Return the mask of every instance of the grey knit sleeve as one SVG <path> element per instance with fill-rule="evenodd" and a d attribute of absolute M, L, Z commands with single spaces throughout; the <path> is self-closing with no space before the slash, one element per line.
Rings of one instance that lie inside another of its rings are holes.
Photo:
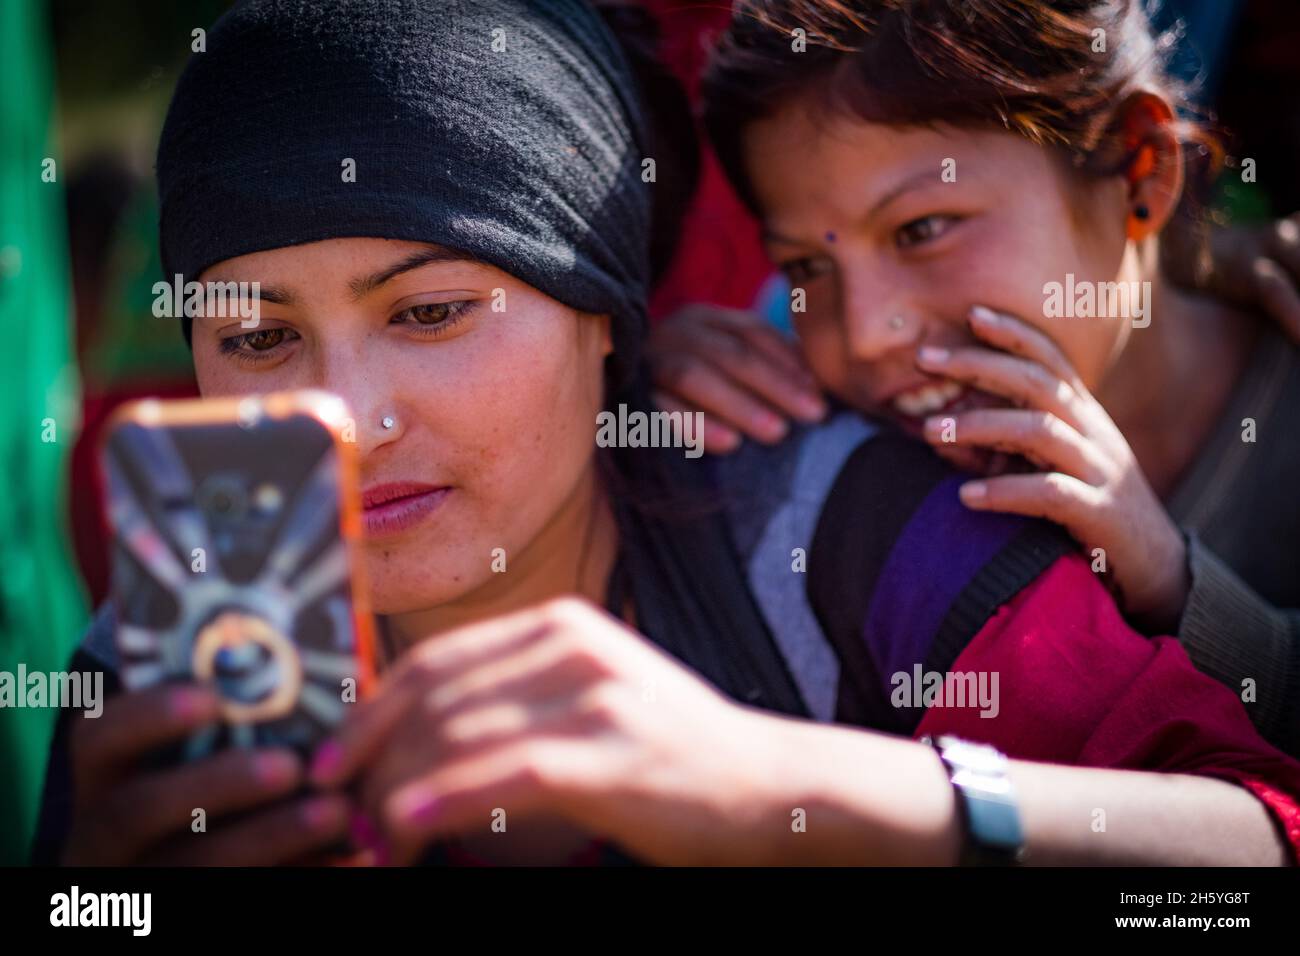
<path fill-rule="evenodd" d="M 1259 595 L 1193 534 L 1186 534 L 1191 588 L 1176 635 L 1196 667 L 1242 696 L 1249 714 L 1259 733 L 1275 746 L 1294 757 L 1300 754 L 1300 610 L 1276 608 Z"/>

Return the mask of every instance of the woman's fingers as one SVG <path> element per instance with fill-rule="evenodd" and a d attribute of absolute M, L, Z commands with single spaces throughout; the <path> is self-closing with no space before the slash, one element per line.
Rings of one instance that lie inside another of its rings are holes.
<path fill-rule="evenodd" d="M 926 420 L 924 433 L 927 441 L 939 447 L 949 444 L 984 447 L 1027 457 L 1050 470 L 1060 471 L 1093 485 L 1101 484 L 1106 478 L 1106 459 L 1078 431 L 1049 412 L 1017 409 L 979 409 L 950 416 L 936 415 Z"/>
<path fill-rule="evenodd" d="M 503 698 L 477 707 L 469 707 L 435 726 L 414 723 L 404 728 L 390 740 L 385 750 L 367 767 L 357 796 L 363 809 L 376 819 L 382 818 L 388 797 L 406 784 L 427 774 L 432 768 L 519 744 L 528 739 L 570 738 L 598 730 L 596 717 L 591 708 L 580 703 L 581 696 L 557 691 L 557 695 L 549 699 L 542 695 L 527 703 Z"/>
<path fill-rule="evenodd" d="M 917 363 L 920 368 L 967 384 L 988 393 L 1002 397 L 1017 404 L 1049 412 L 1077 428 L 1083 428 L 1082 411 L 1078 406 L 1078 393 L 1057 375 L 1035 361 L 983 348 L 968 348 L 948 349 L 925 347 L 918 352 Z"/>
<path fill-rule="evenodd" d="M 600 768 L 593 764 L 590 751 L 567 741 L 534 737 L 448 763 L 394 792 L 385 802 L 381 818 L 396 863 L 412 862 L 426 844 L 448 834 L 480 831 L 487 832 L 499 807 L 512 819 L 525 819 L 543 810 L 564 818 L 572 816 L 570 802 Z M 599 820 L 584 820 L 583 824 L 599 828 Z"/>
<path fill-rule="evenodd" d="M 561 637 L 535 643 L 504 659 L 495 659 L 463 672 L 456 677 L 431 686 L 423 701 L 424 712 L 436 721 L 446 720 L 470 707 L 476 707 L 493 700 L 510 700 L 526 703 L 538 698 L 545 699 L 561 692 L 578 690 L 602 678 L 612 676 L 612 667 L 586 644 Z"/>
<path fill-rule="evenodd" d="M 210 829 L 204 833 L 184 833 L 161 847 L 144 861 L 149 865 L 168 866 L 200 865 L 211 866 L 269 866 L 291 862 L 343 839 L 349 833 L 350 805 L 346 798 L 335 794 L 324 794 L 295 800 Z"/>
<path fill-rule="evenodd" d="M 578 602 L 557 601 L 442 634 L 412 649 L 382 682 L 376 692 L 348 716 L 335 736 L 324 742 L 313 757 L 309 774 L 312 782 L 319 786 L 337 786 L 350 779 L 381 749 L 431 687 L 440 686 L 455 679 L 460 673 L 491 660 L 506 656 L 543 639 L 557 626 L 562 626 L 565 614 L 578 613 L 569 606 Z"/>
<path fill-rule="evenodd" d="M 154 844 L 179 831 L 189 830 L 201 810 L 204 819 L 214 824 L 222 817 L 247 810 L 292 794 L 302 782 L 302 762 L 290 751 L 229 749 L 201 760 L 138 776 L 93 799 L 93 806 L 78 798 L 84 809 L 70 844 L 69 863 L 130 862 Z"/>
<path fill-rule="evenodd" d="M 968 482 L 961 486 L 958 494 L 965 505 L 976 510 L 1006 512 L 1049 519 L 1067 528 L 1077 540 L 1086 540 L 1091 516 L 1103 503 L 1103 493 L 1098 489 L 1074 477 L 1056 472 L 1046 474 L 1008 475 Z"/>
<path fill-rule="evenodd" d="M 118 695 L 106 703 L 101 717 L 83 720 L 72 735 L 70 749 L 79 793 L 92 797 L 125 773 L 142 758 L 161 747 L 184 738 L 220 716 L 219 698 L 211 689 L 196 685 L 174 685 Z"/>

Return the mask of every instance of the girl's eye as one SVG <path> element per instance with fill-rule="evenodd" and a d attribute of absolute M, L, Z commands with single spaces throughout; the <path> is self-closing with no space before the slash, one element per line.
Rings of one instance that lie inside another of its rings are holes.
<path fill-rule="evenodd" d="M 222 339 L 219 344 L 220 350 L 223 354 L 231 355 L 244 361 L 260 361 L 267 357 L 285 343 L 300 337 L 293 330 L 283 327 L 261 329 L 245 334 Z"/>
<path fill-rule="evenodd" d="M 423 328 L 444 330 L 455 324 L 470 303 L 466 301 L 453 301 L 452 302 L 424 303 L 411 306 L 393 315 L 392 324 L 411 324 Z"/>
<path fill-rule="evenodd" d="M 916 219 L 900 227 L 896 233 L 896 240 L 898 247 L 903 248 L 918 245 L 937 238 L 945 233 L 956 220 L 954 216 L 942 215 L 931 215 Z"/>
<path fill-rule="evenodd" d="M 806 257 L 785 262 L 780 265 L 781 270 L 791 284 L 797 286 L 805 284 L 829 272 L 832 267 L 831 261 L 824 257 Z"/>

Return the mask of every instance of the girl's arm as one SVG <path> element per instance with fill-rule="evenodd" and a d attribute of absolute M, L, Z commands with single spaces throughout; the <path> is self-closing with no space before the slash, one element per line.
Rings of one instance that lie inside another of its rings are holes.
<path fill-rule="evenodd" d="M 1191 586 L 1176 635 L 1195 666 L 1236 693 L 1249 695 L 1248 711 L 1255 726 L 1267 741 L 1293 757 L 1300 757 L 1300 609 L 1276 607 L 1241 579 L 1229 566 L 1194 535 L 1189 535 L 1187 549 Z"/>

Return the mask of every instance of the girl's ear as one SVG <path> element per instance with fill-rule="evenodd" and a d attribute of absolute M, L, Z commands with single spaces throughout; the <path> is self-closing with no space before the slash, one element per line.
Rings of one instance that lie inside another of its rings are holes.
<path fill-rule="evenodd" d="M 1131 94 L 1115 113 L 1128 162 L 1123 170 L 1128 185 L 1128 214 L 1126 231 L 1129 239 L 1138 242 L 1158 233 L 1172 216 L 1178 205 L 1183 187 L 1183 152 L 1176 133 L 1174 112 L 1163 98 L 1148 92 Z"/>

